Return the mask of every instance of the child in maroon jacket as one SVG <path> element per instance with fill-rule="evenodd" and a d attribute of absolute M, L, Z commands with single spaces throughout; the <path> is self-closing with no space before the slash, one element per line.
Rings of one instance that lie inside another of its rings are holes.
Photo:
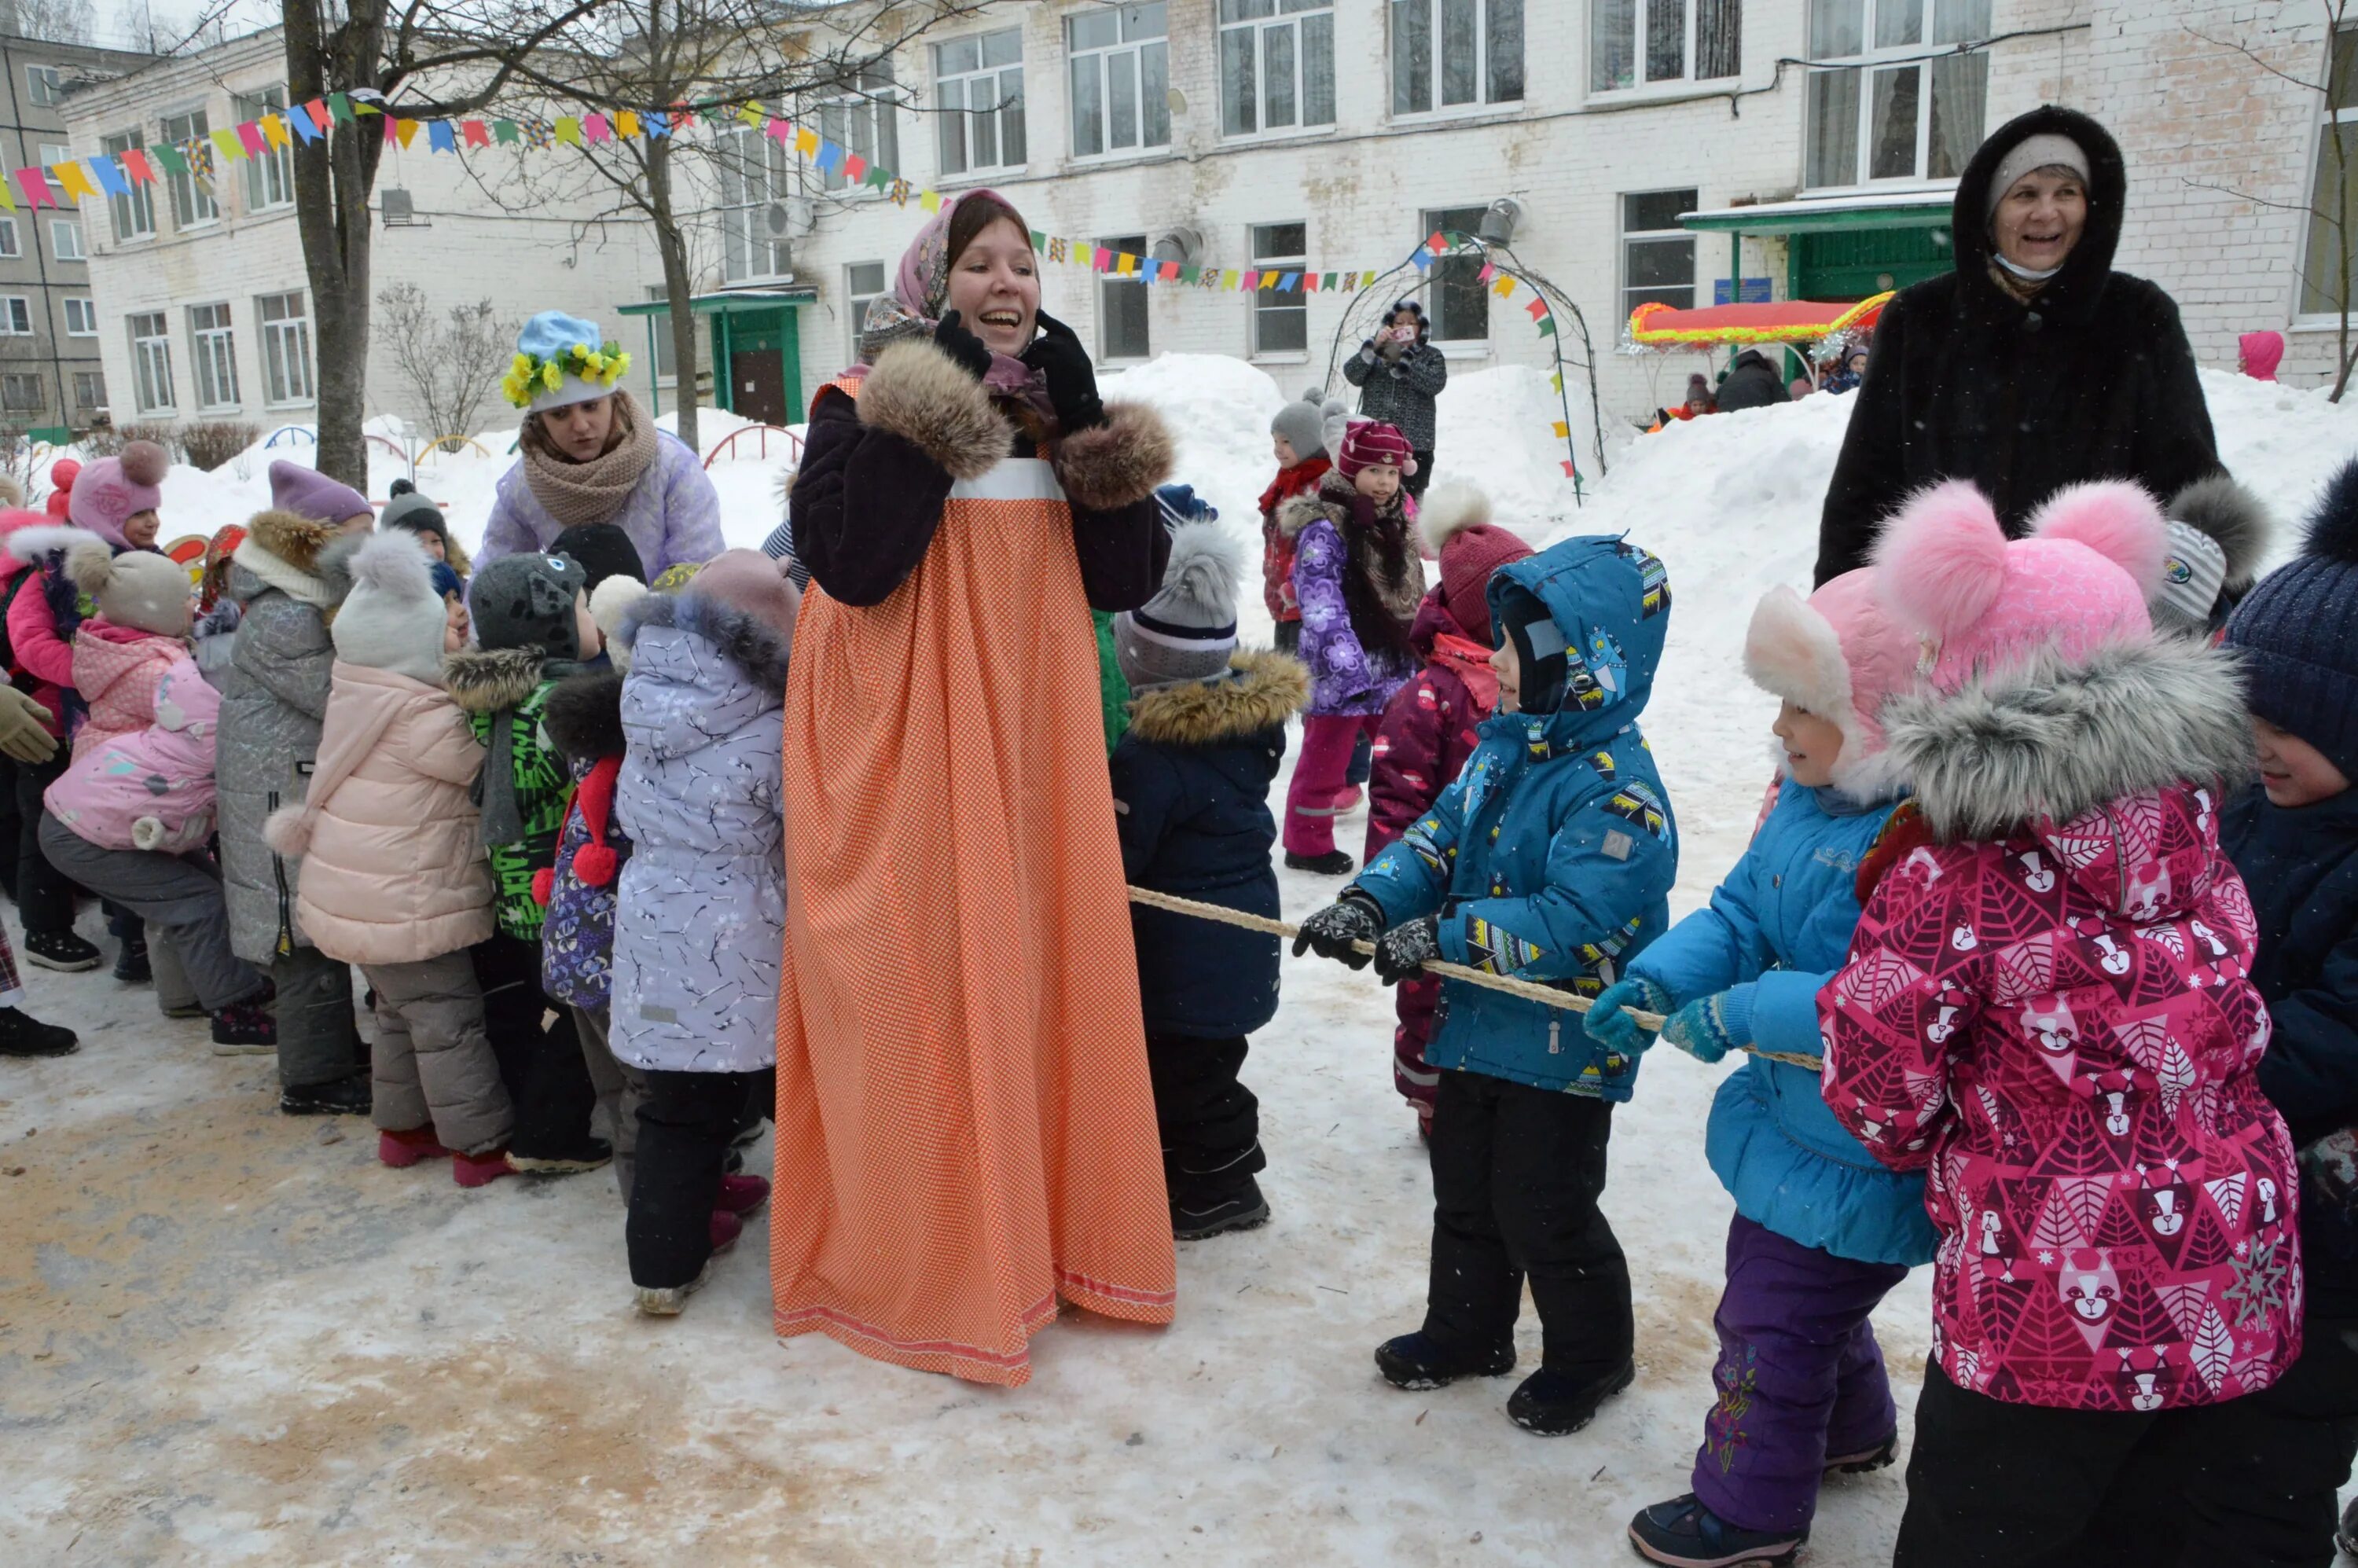
<path fill-rule="evenodd" d="M 1498 676 L 1488 664 L 1495 646 L 1487 595 L 1495 570 L 1534 553 L 1519 536 L 1492 523 L 1489 498 L 1470 485 L 1449 483 L 1430 493 L 1420 521 L 1427 544 L 1438 557 L 1440 583 L 1423 600 L 1409 635 L 1423 666 L 1387 704 L 1374 743 L 1366 860 L 1369 863 L 1427 810 L 1462 769 L 1477 742 L 1476 728 L 1498 706 Z M 1440 989 L 1439 979 L 1426 976 L 1399 986 L 1393 1065 L 1394 1085 L 1417 1113 L 1421 1133 L 1429 1137 L 1438 1076 L 1422 1060 Z"/>
<path fill-rule="evenodd" d="M 1276 510 L 1282 503 L 1294 495 L 1314 492 L 1332 465 L 1325 428 L 1326 412 L 1314 395 L 1286 405 L 1271 420 L 1272 451 L 1280 470 L 1260 498 L 1264 549 L 1264 600 L 1275 625 L 1275 644 L 1280 651 L 1292 654 L 1299 649 L 1301 612 L 1293 580 L 1295 538 L 1276 527 Z"/>

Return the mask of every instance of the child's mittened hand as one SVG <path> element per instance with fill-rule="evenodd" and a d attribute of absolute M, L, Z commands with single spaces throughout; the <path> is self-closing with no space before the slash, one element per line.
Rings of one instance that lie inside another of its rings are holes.
<path fill-rule="evenodd" d="M 1630 1009 L 1663 1015 L 1673 1011 L 1673 999 L 1660 986 L 1640 976 L 1621 979 L 1596 997 L 1584 1020 L 1585 1030 L 1590 1039 L 1624 1056 L 1639 1056 L 1654 1042 L 1654 1034 L 1622 1010 Z"/>
<path fill-rule="evenodd" d="M 1365 895 L 1348 892 L 1330 906 L 1313 914 L 1302 924 L 1292 951 L 1297 958 L 1308 951 L 1341 962 L 1355 970 L 1365 968 L 1371 960 L 1368 954 L 1358 951 L 1354 944 L 1361 942 L 1374 943 L 1382 935 L 1385 921 L 1379 908 Z"/>
<path fill-rule="evenodd" d="M 1729 1013 L 1730 992 L 1724 991 L 1693 1001 L 1671 1015 L 1665 1022 L 1660 1037 L 1704 1064 L 1716 1064 L 1734 1049 L 1749 1043 L 1749 1029 L 1738 1029 L 1731 1023 Z"/>
<path fill-rule="evenodd" d="M 1379 979 L 1389 987 L 1421 974 L 1424 963 L 1440 957 L 1436 916 L 1425 915 L 1387 932 L 1378 943 L 1374 961 Z"/>

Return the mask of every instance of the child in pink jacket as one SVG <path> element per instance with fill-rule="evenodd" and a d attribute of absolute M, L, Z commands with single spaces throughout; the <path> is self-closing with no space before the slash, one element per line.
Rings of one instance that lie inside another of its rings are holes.
<path fill-rule="evenodd" d="M 217 1045 L 271 1044 L 275 1040 L 268 980 L 230 950 L 226 905 L 218 871 L 205 852 L 213 816 L 213 744 L 220 700 L 195 668 L 186 639 L 193 609 L 186 570 L 161 555 L 138 550 L 117 556 L 92 535 L 70 547 L 64 565 L 70 582 L 96 607 L 74 632 L 71 679 L 89 705 L 88 717 L 75 736 L 72 765 L 46 791 L 40 833 L 42 851 L 59 871 L 148 923 L 167 962 L 157 992 L 168 1014 L 209 1012 Z"/>
<path fill-rule="evenodd" d="M 301 856 L 297 908 L 304 930 L 327 957 L 361 966 L 376 995 L 377 1036 L 373 1054 L 373 1110 L 383 1163 L 400 1168 L 448 1154 L 460 1186 L 478 1187 L 510 1173 L 505 1152 L 514 1116 L 484 1026 L 482 996 L 468 950 L 493 932 L 493 889 L 471 793 L 486 755 L 444 685 L 443 660 L 454 638 L 448 608 L 433 585 L 427 556 L 414 534 L 396 530 L 370 537 L 352 557 L 352 588 L 330 629 L 337 654 L 318 758 L 305 803 L 273 814 L 265 837 L 281 856 Z"/>

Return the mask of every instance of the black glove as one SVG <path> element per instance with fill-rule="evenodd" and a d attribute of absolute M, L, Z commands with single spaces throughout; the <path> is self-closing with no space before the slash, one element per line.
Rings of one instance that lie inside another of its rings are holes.
<path fill-rule="evenodd" d="M 1355 970 L 1366 968 L 1371 957 L 1356 949 L 1354 943 L 1377 941 L 1382 935 L 1385 921 L 1379 907 L 1363 894 L 1348 892 L 1330 906 L 1313 914 L 1301 927 L 1293 949 L 1295 957 L 1314 949 L 1319 956 L 1341 962 Z"/>
<path fill-rule="evenodd" d="M 965 329 L 960 312 L 952 308 L 941 318 L 933 335 L 934 344 L 979 383 L 987 376 L 992 362 L 991 351 L 980 339 Z"/>
<path fill-rule="evenodd" d="M 1378 976 L 1384 985 L 1394 985 L 1421 974 L 1424 962 L 1441 957 L 1435 915 L 1423 916 L 1387 932 L 1378 943 L 1374 961 Z"/>
<path fill-rule="evenodd" d="M 1107 423 L 1092 368 L 1085 349 L 1073 330 L 1043 311 L 1036 314 L 1038 335 L 1022 357 L 1024 363 L 1044 374 L 1049 397 L 1062 432 L 1069 434 Z"/>

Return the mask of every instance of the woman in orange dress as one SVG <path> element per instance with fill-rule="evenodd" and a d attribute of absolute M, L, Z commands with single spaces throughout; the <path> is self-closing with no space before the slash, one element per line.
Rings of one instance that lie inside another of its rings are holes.
<path fill-rule="evenodd" d="M 1065 1302 L 1135 1323 L 1168 1323 L 1174 1308 L 1174 1257 L 1104 744 L 1091 608 L 1136 608 L 1157 589 L 1169 547 L 1152 493 L 1170 470 L 1171 440 L 1150 409 L 1100 404 L 1086 353 L 1070 330 L 1042 314 L 1029 229 L 1001 197 L 978 190 L 930 222 L 901 263 L 895 290 L 870 309 L 860 363 L 818 393 L 792 503 L 795 553 L 811 570 L 786 696 L 784 757 L 790 906 L 779 1018 L 773 1306 L 782 1336 L 818 1330 L 877 1359 L 1010 1386 L 1029 1379 L 1028 1340 Z"/>

